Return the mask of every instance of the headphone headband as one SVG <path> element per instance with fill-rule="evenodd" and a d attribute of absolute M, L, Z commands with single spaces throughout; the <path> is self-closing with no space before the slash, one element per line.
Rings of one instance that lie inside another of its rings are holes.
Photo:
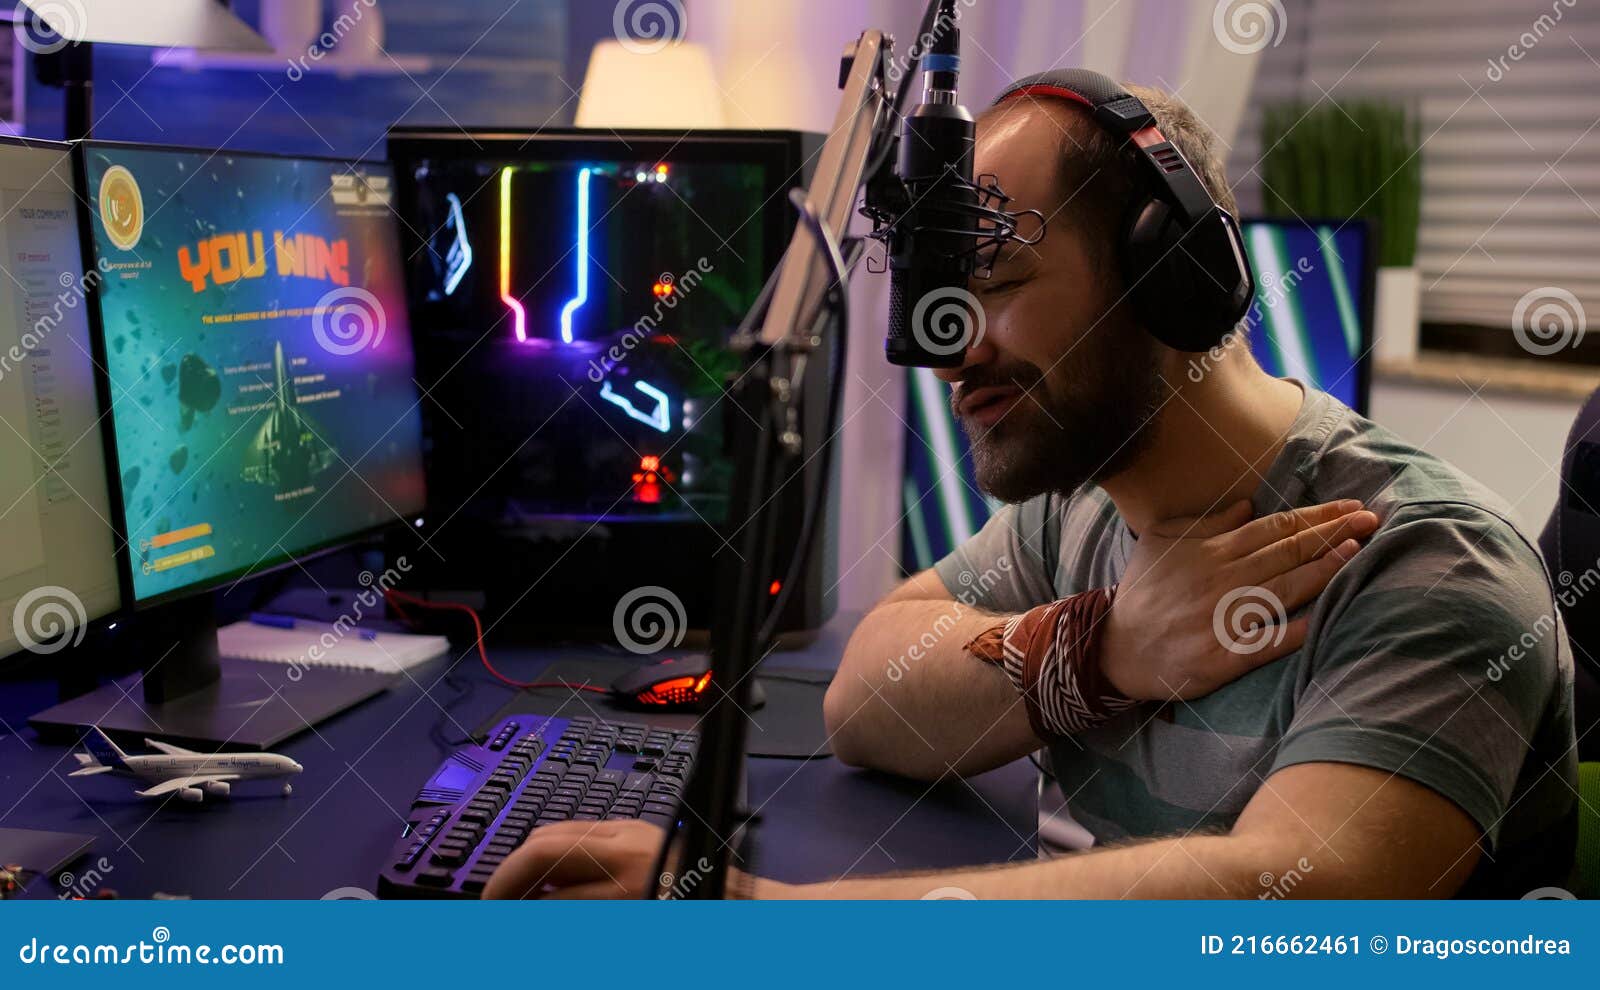
<path fill-rule="evenodd" d="M 1133 304 L 1147 328 L 1167 345 L 1183 351 L 1203 351 L 1220 342 L 1245 314 L 1254 292 L 1254 279 L 1234 219 L 1216 203 L 1182 153 L 1161 131 L 1155 117 L 1142 101 L 1107 76 L 1085 69 L 1062 69 L 1037 74 L 1015 81 L 997 96 L 991 106 L 1022 97 L 1062 100 L 1085 107 L 1096 124 L 1132 153 L 1148 181 L 1132 203 L 1121 241 L 1122 266 Z"/>
<path fill-rule="evenodd" d="M 1035 74 L 1014 82 L 993 100 L 991 107 L 1019 97 L 1041 97 L 1064 100 L 1084 106 L 1101 129 L 1135 148 L 1138 157 L 1148 163 L 1156 180 L 1156 188 L 1180 213 L 1187 222 L 1197 222 L 1217 205 L 1178 148 L 1169 141 L 1161 131 L 1153 114 L 1142 101 L 1110 78 L 1088 69 L 1062 69 Z"/>

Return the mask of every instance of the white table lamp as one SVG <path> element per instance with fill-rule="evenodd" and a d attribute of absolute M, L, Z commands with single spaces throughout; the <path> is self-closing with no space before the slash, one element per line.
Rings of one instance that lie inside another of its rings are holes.
<path fill-rule="evenodd" d="M 725 126 L 722 99 L 709 54 L 703 46 L 679 41 L 653 51 L 634 51 L 617 41 L 602 41 L 593 49 L 582 87 L 574 123 L 580 127 L 639 128 L 719 128 Z"/>

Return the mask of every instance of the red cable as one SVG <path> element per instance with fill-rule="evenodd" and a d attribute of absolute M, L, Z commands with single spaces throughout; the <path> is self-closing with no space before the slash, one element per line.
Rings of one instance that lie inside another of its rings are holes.
<path fill-rule="evenodd" d="M 385 601 L 406 624 L 415 624 L 413 619 L 407 615 L 401 603 L 408 603 L 424 608 L 451 610 L 464 612 L 471 618 L 475 631 L 475 645 L 483 665 L 491 675 L 503 683 L 518 689 L 562 688 L 610 694 L 607 688 L 564 681 L 516 681 L 500 673 L 490 662 L 484 645 L 482 624 L 475 610 L 468 606 L 456 603 L 428 601 L 393 589 L 384 589 Z"/>

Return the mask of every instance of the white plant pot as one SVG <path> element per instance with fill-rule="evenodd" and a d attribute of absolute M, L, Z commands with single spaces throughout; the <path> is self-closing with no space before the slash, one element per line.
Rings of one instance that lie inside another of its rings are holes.
<path fill-rule="evenodd" d="M 1374 313 L 1374 357 L 1380 361 L 1407 361 L 1415 358 L 1418 352 L 1421 282 L 1420 273 L 1416 267 L 1380 267 L 1377 272 Z"/>
<path fill-rule="evenodd" d="M 302 53 L 315 43 L 322 28 L 322 0 L 262 0 L 260 15 L 261 34 L 270 42 L 277 53 Z"/>

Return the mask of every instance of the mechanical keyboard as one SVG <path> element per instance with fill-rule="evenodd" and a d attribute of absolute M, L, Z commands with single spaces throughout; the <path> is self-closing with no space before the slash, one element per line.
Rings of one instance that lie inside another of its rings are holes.
<path fill-rule="evenodd" d="M 601 719 L 513 715 L 496 724 L 483 743 L 464 746 L 449 755 L 416 795 L 401 834 L 379 878 L 379 895 L 386 897 L 477 898 L 495 869 L 536 827 L 563 820 L 643 819 L 673 829 L 680 795 L 692 766 L 699 735 Z"/>

